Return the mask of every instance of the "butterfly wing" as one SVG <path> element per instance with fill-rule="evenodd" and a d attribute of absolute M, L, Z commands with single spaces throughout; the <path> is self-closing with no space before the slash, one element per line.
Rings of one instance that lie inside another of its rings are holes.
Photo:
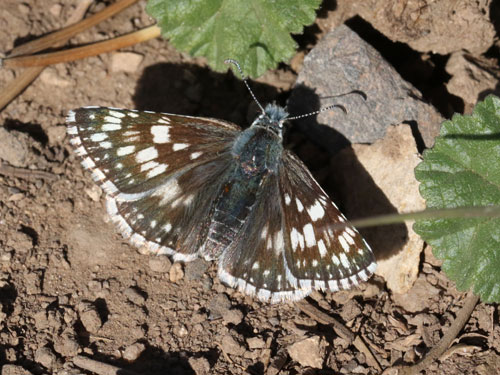
<path fill-rule="evenodd" d="M 241 233 L 242 237 L 223 253 L 219 261 L 219 278 L 230 286 L 237 288 L 246 294 L 254 295 L 264 301 L 279 302 L 300 300 L 309 294 L 314 289 L 337 291 L 367 280 L 376 267 L 372 251 L 354 228 L 333 231 L 330 224 L 345 221 L 344 217 L 314 179 L 303 163 L 290 152 L 284 151 L 283 161 L 278 174 L 269 176 L 259 196 L 258 202 Z"/>
<path fill-rule="evenodd" d="M 218 276 L 222 281 L 248 295 L 256 295 L 261 301 L 281 302 L 289 300 L 298 300 L 304 298 L 310 291 L 301 290 L 291 274 L 286 263 L 285 253 L 286 249 L 284 229 L 284 218 L 280 201 L 276 199 L 279 192 L 279 180 L 277 174 L 267 176 L 263 184 L 255 205 L 240 234 L 240 238 L 224 251 L 219 260 Z"/>
<path fill-rule="evenodd" d="M 148 246 L 153 252 L 173 255 L 175 259 L 188 260 L 195 258 L 200 242 L 199 231 L 208 215 L 211 203 L 217 195 L 231 160 L 230 150 L 236 136 L 240 131 L 239 127 L 231 123 L 213 119 L 97 107 L 86 107 L 70 112 L 67 118 L 70 141 L 76 148 L 76 152 L 82 159 L 82 165 L 91 171 L 94 179 L 107 194 L 107 209 L 112 219 L 119 227 L 124 236 L 137 246 Z"/>
<path fill-rule="evenodd" d="M 286 249 L 285 256 L 290 272 L 297 280 L 299 287 L 304 290 L 317 289 L 335 291 L 348 288 L 368 279 L 376 268 L 373 252 L 355 228 L 349 227 L 339 230 L 332 230 L 331 223 L 346 222 L 346 219 L 315 180 L 305 165 L 295 155 L 285 150 L 280 171 L 280 193 L 284 215 L 284 225 Z"/>

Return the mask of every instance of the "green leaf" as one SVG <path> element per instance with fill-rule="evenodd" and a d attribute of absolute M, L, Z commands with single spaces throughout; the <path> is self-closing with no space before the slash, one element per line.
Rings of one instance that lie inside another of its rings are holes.
<path fill-rule="evenodd" d="M 482 102 L 478 103 L 472 116 L 455 115 L 451 121 L 444 122 L 433 149 L 424 152 L 424 161 L 417 166 L 415 172 L 416 178 L 421 182 L 420 191 L 429 208 L 500 205 L 500 99 L 490 95 Z M 486 302 L 500 302 L 500 218 L 479 218 L 477 219 L 446 219 L 417 221 L 414 227 L 415 231 L 432 246 L 435 256 L 443 260 L 443 269 L 450 279 L 454 280 L 461 291 L 471 289 Z"/>
<path fill-rule="evenodd" d="M 239 61 L 245 74 L 255 77 L 262 75 L 266 70 L 276 67 L 279 62 L 289 60 L 295 52 L 296 44 L 290 34 L 297 34 L 302 32 L 304 26 L 312 23 L 315 18 L 315 10 L 322 0 L 152 0 L 148 1 L 147 12 L 156 19 L 164 37 L 169 39 L 174 46 L 195 56 L 204 56 L 215 71 L 225 71 L 228 67 L 223 60 L 230 58 Z"/>

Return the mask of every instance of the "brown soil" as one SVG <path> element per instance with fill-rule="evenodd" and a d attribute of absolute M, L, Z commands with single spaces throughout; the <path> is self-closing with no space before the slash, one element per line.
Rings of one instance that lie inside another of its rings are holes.
<path fill-rule="evenodd" d="M 198 262 L 185 266 L 171 265 L 168 259 L 141 253 L 122 239 L 107 218 L 102 192 L 83 170 L 65 136 L 65 117 L 69 109 L 87 105 L 98 105 L 210 116 L 245 124 L 250 98 L 242 84 L 230 74 L 212 73 L 201 59 L 194 59 L 177 51 L 163 40 L 156 39 L 126 50 L 142 55 L 143 60 L 134 72 L 113 69 L 114 54 L 109 54 L 47 68 L 37 80 L 0 113 L 0 121 L 7 133 L 1 133 L 4 160 L 15 167 L 47 172 L 44 176 L 30 173 L 22 176 L 6 172 L 0 176 L 0 364 L 5 364 L 2 374 L 27 373 L 37 374 L 50 373 L 65 374 L 82 373 L 72 362 L 77 354 L 143 374 L 245 374 L 277 373 L 278 360 L 285 350 L 280 374 L 299 374 L 377 373 L 361 353 L 331 329 L 302 314 L 296 305 L 271 305 L 259 302 L 222 285 L 217 278 L 215 265 Z M 408 297 L 391 295 L 377 277 L 356 290 L 330 294 L 313 293 L 311 300 L 331 315 L 341 319 L 353 332 L 363 336 L 384 368 L 403 361 L 413 363 L 439 340 L 461 306 L 464 297 L 440 270 L 439 264 L 428 251 L 423 256 L 420 277 Z M 466 345 L 464 350 L 457 350 L 428 369 L 430 374 L 487 374 L 499 364 L 500 338 L 498 306 L 480 303 L 456 343 Z M 3 0 L 0 10 L 0 49 L 7 51 L 25 41 L 62 27 L 78 1 L 48 2 Z M 126 33 L 152 23 L 140 3 L 72 40 L 75 45 Z M 263 102 L 286 97 L 296 76 L 288 67 L 266 75 L 254 85 L 256 94 Z M 321 369 L 307 368 L 287 356 L 286 348 L 310 337 L 317 341 Z M 327 157 L 324 152 L 296 132 L 292 137 L 296 149 L 317 176 L 326 176 L 320 167 Z M 436 84 L 430 75 L 419 85 L 431 101 L 444 86 L 444 80 Z M 3 88 L 18 73 L 1 69 L 0 81 Z M 444 114 L 458 101 L 450 96 L 441 109 Z M 307 30 L 311 40 L 317 39 L 320 27 L 312 27 Z M 416 296 L 419 302 L 408 307 L 408 299 Z M 412 73 L 422 68 L 419 56 Z M 399 71 L 408 71 L 408 65 L 400 64 Z M 100 4 L 90 10 L 94 13 L 104 5 Z"/>

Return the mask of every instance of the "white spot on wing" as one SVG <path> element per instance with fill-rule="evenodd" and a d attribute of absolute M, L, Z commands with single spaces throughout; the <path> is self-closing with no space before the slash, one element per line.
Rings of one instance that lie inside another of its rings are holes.
<path fill-rule="evenodd" d="M 170 137 L 169 132 L 170 128 L 169 126 L 161 125 L 155 125 L 151 127 L 151 133 L 153 136 L 153 142 L 158 144 L 171 142 L 170 141 Z"/>
<path fill-rule="evenodd" d="M 348 259 L 346 255 L 344 253 L 340 253 L 339 257 L 342 264 L 346 269 L 350 269 L 351 268 L 351 264 Z"/>
<path fill-rule="evenodd" d="M 132 145 L 130 146 L 119 147 L 116 152 L 117 156 L 124 156 L 133 153 L 135 150 L 135 146 Z"/>
<path fill-rule="evenodd" d="M 158 157 L 158 153 L 157 149 L 153 146 L 152 146 L 138 152 L 135 157 L 135 158 L 138 163 L 143 163 L 154 159 Z"/>
<path fill-rule="evenodd" d="M 325 245 L 323 241 L 323 239 L 320 239 L 317 244 L 318 246 L 319 253 L 321 257 L 323 257 L 327 254 L 327 250 Z"/>
<path fill-rule="evenodd" d="M 157 166 L 158 164 L 158 163 L 154 161 L 150 161 L 141 165 L 140 170 L 141 172 L 149 170 Z"/>
<path fill-rule="evenodd" d="M 284 197 L 285 199 L 285 203 L 287 206 L 290 205 L 291 201 L 291 199 L 289 195 L 290 194 L 285 193 Z"/>
<path fill-rule="evenodd" d="M 110 116 L 106 116 L 105 118 L 104 116 L 104 121 L 110 123 L 121 124 L 121 121 L 123 121 L 119 118 L 114 117 Z"/>
<path fill-rule="evenodd" d="M 339 236 L 338 239 L 341 245 L 344 250 L 344 251 L 349 252 L 349 246 L 343 236 Z"/>
<path fill-rule="evenodd" d="M 109 115 L 119 118 L 125 117 L 125 113 L 113 110 L 108 111 Z"/>
<path fill-rule="evenodd" d="M 108 135 L 104 133 L 95 133 L 90 136 L 91 141 L 96 142 L 100 142 L 108 138 Z"/>
<path fill-rule="evenodd" d="M 161 198 L 159 204 L 160 206 L 167 205 L 179 196 L 182 192 L 176 178 L 170 178 L 167 182 L 156 189 L 152 194 L 152 196 L 157 196 Z"/>
<path fill-rule="evenodd" d="M 312 247 L 316 245 L 316 240 L 313 227 L 311 223 L 307 224 L 303 227 L 303 231 L 305 238 L 305 240 L 307 247 Z"/>
<path fill-rule="evenodd" d="M 304 207 L 301 201 L 297 198 L 295 199 L 298 211 L 301 212 L 304 210 Z"/>
<path fill-rule="evenodd" d="M 182 143 L 174 143 L 172 147 L 173 151 L 177 151 L 182 150 L 190 146 L 188 145 L 190 144 Z"/>
<path fill-rule="evenodd" d="M 325 211 L 321 204 L 317 199 L 314 204 L 307 209 L 307 211 L 313 222 L 314 222 L 324 217 Z"/>
<path fill-rule="evenodd" d="M 165 172 L 168 166 L 167 164 L 158 164 L 160 165 L 156 166 L 151 170 L 147 173 L 147 178 L 152 178 L 160 174 Z"/>
<path fill-rule="evenodd" d="M 202 155 L 204 153 L 200 152 L 194 152 L 190 154 L 190 159 L 192 160 L 196 159 Z"/>
<path fill-rule="evenodd" d="M 112 123 L 106 123 L 102 125 L 101 128 L 102 131 L 114 131 L 122 129 L 120 124 Z"/>

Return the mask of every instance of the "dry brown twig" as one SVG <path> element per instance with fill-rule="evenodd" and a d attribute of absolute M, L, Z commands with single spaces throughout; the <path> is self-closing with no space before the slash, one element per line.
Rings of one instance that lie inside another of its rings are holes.
<path fill-rule="evenodd" d="M 53 180 L 57 179 L 57 175 L 49 172 L 38 170 L 34 170 L 22 168 L 14 167 L 3 164 L 0 163 L 0 175 L 8 176 L 27 180 L 40 179 L 49 180 Z"/>
<path fill-rule="evenodd" d="M 127 370 L 105 363 L 101 362 L 79 355 L 78 355 L 73 358 L 73 364 L 80 368 L 99 375 L 138 375 L 138 373 Z"/>

